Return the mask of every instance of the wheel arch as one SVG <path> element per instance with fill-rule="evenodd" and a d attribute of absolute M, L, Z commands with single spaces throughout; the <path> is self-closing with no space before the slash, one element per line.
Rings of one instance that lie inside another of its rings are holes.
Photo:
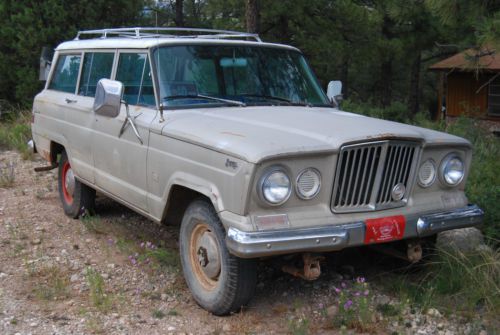
<path fill-rule="evenodd" d="M 191 202 L 197 199 L 202 198 L 212 204 L 216 212 L 220 212 L 223 208 L 222 202 L 217 189 L 215 186 L 209 183 L 199 183 L 195 184 L 185 181 L 176 180 L 178 181 L 171 183 L 166 196 L 166 201 L 162 215 L 162 222 L 167 222 L 171 224 L 180 224 L 185 211 Z"/>

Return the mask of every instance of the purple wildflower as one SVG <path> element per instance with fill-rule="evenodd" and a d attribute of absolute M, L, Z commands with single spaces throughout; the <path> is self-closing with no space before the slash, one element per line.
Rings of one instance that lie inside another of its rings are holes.
<path fill-rule="evenodd" d="M 347 286 L 345 282 L 342 282 L 341 284 L 342 288 L 346 288 Z"/>
<path fill-rule="evenodd" d="M 114 240 L 110 238 L 107 240 L 108 245 L 112 246 L 114 244 Z"/>
<path fill-rule="evenodd" d="M 363 277 L 357 277 L 357 282 L 360 283 L 364 283 L 365 282 L 365 278 Z"/>
<path fill-rule="evenodd" d="M 356 292 L 353 294 L 357 297 L 359 297 L 361 294 L 361 292 Z"/>
<path fill-rule="evenodd" d="M 369 290 L 365 290 L 364 293 L 365 296 L 368 296 L 369 294 Z"/>
<path fill-rule="evenodd" d="M 344 306 L 344 310 L 348 310 L 352 305 L 353 304 L 352 300 L 346 300 L 348 301 L 344 304 L 343 308 Z"/>
<path fill-rule="evenodd" d="M 144 248 L 145 247 L 145 243 L 143 242 L 140 243 L 140 248 Z"/>

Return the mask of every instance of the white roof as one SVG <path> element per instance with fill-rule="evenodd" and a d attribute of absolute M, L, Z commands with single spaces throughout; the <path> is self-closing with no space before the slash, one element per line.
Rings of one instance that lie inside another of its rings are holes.
<path fill-rule="evenodd" d="M 141 38 L 125 37 L 108 37 L 106 38 L 99 38 L 76 40 L 69 41 L 61 43 L 56 49 L 57 51 L 68 50 L 95 49 L 146 49 L 161 45 L 193 45 L 197 44 L 228 45 L 243 45 L 265 47 L 283 48 L 298 51 L 299 50 L 291 46 L 280 44 L 253 41 L 206 38 L 170 37 L 145 37 Z"/>

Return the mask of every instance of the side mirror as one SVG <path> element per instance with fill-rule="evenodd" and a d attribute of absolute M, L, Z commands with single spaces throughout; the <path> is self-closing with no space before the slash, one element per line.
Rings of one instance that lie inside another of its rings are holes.
<path fill-rule="evenodd" d="M 327 96 L 330 100 L 335 106 L 339 107 L 340 103 L 343 99 L 342 94 L 342 82 L 340 81 L 330 81 L 327 88 Z"/>
<path fill-rule="evenodd" d="M 53 54 L 53 49 L 49 47 L 46 46 L 42 48 L 40 59 L 39 76 L 39 80 L 42 81 L 47 81 L 47 80 L 49 76 L 51 66 Z"/>
<path fill-rule="evenodd" d="M 121 82 L 107 79 L 100 79 L 97 84 L 93 109 L 95 113 L 101 115 L 113 118 L 119 115 L 120 111 L 122 95 L 123 95 L 124 87 Z"/>

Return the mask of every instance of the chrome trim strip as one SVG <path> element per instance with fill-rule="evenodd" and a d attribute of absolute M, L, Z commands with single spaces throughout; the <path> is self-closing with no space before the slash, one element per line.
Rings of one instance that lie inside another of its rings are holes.
<path fill-rule="evenodd" d="M 484 215 L 484 211 L 476 205 L 469 205 L 468 207 L 432 214 L 424 215 L 418 218 L 416 227 L 418 236 L 423 237 L 447 230 L 467 227 L 477 225 L 482 223 Z"/>

